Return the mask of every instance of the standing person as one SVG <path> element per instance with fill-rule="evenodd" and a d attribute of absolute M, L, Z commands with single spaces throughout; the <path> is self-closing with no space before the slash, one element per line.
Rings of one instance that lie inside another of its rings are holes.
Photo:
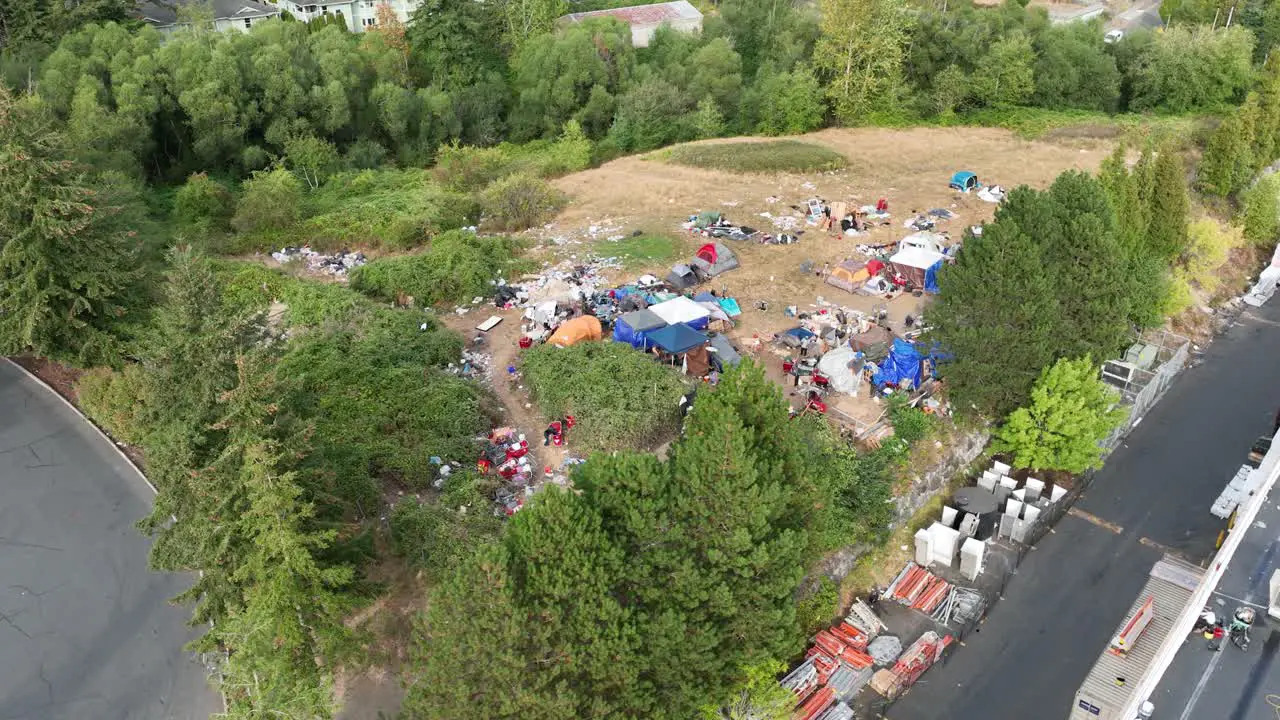
<path fill-rule="evenodd" d="M 1211 638 L 1208 643 L 1208 646 L 1211 651 L 1220 651 L 1226 632 L 1222 622 L 1218 621 L 1213 626 L 1211 632 Z"/>

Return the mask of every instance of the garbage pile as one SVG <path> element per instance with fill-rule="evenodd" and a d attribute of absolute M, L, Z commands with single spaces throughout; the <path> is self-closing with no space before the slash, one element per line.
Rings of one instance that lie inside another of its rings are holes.
<path fill-rule="evenodd" d="M 345 276 L 350 269 L 364 265 L 367 261 L 363 253 L 342 251 L 332 255 L 320 253 L 313 250 L 308 246 L 300 247 L 286 247 L 276 252 L 270 253 L 272 258 L 281 264 L 285 264 L 295 260 L 302 260 L 309 271 L 320 272 L 336 276 Z"/>
<path fill-rule="evenodd" d="M 816 634 L 802 664 L 782 679 L 779 684 L 796 694 L 798 704 L 793 717 L 797 720 L 848 720 L 854 716 L 848 701 L 870 682 L 876 661 L 868 651 L 869 643 L 885 626 L 868 606 L 860 600 L 855 603 L 848 616 L 841 622 Z M 897 659 L 897 654 L 878 664 L 886 665 Z"/>
<path fill-rule="evenodd" d="M 494 472 L 507 484 L 496 491 L 494 515 L 510 517 L 522 508 L 527 497 L 536 492 L 537 486 L 534 469 L 530 461 L 528 444 L 525 434 L 513 427 L 500 427 L 492 430 L 486 438 L 476 467 L 483 476 Z"/>

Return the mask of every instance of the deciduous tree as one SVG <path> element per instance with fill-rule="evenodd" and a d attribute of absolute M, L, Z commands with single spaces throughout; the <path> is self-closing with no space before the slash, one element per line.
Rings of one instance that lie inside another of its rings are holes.
<path fill-rule="evenodd" d="M 1100 444 L 1125 418 L 1127 411 L 1118 405 L 1118 394 L 1100 380 L 1097 365 L 1087 356 L 1078 360 L 1062 359 L 1044 371 L 1036 382 L 1027 405 L 1014 411 L 995 435 L 993 450 L 1010 454 L 1016 467 L 1038 470 L 1063 470 L 1076 473 L 1101 466 L 1103 450 Z"/>
<path fill-rule="evenodd" d="M 846 124 L 856 123 L 872 110 L 886 106 L 894 100 L 902 85 L 902 66 L 907 40 L 913 25 L 913 15 L 900 0 L 822 0 L 822 34 L 815 47 L 813 61 L 816 68 L 828 78 L 828 94 L 832 101 L 837 117 Z"/>

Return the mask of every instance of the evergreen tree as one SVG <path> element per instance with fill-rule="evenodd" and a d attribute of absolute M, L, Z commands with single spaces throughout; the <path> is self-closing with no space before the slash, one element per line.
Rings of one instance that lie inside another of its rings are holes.
<path fill-rule="evenodd" d="M 115 363 L 120 357 L 119 339 L 112 329 L 129 310 L 123 303 L 142 275 L 137 265 L 140 248 L 136 229 L 122 228 L 112 220 L 127 208 L 110 204 L 78 171 L 63 137 L 50 129 L 45 115 L 15 101 L 6 88 L 0 86 L 0 257 L 0 353 L 13 354 L 27 351 L 76 364 Z"/>
<path fill-rule="evenodd" d="M 1123 420 L 1128 411 L 1118 405 L 1117 393 L 1099 379 L 1097 365 L 1087 356 L 1078 360 L 1062 359 L 1043 372 L 1035 385 L 1028 405 L 1013 412 L 995 435 L 992 450 L 1011 454 L 1016 467 L 1037 470 L 1063 470 L 1077 474 L 1101 465 L 1103 450 L 1100 444 Z"/>
<path fill-rule="evenodd" d="M 1127 263 L 1128 255 L 1116 235 L 1114 214 L 1102 185 L 1095 179 L 1081 172 L 1066 172 L 1058 177 L 1047 193 L 1052 203 L 1053 220 L 1038 227 L 1035 232 L 1042 246 L 1045 263 L 1050 267 L 1059 302 L 1061 329 L 1067 337 L 1060 338 L 1057 354 L 1070 356 L 1093 355 L 1107 358 L 1118 350 L 1128 335 L 1133 287 L 1146 279 L 1132 276 Z"/>
<path fill-rule="evenodd" d="M 1059 301 L 1049 268 L 1045 265 L 1042 248 L 1033 235 L 1051 220 L 1036 192 L 1022 186 L 1011 191 L 981 235 L 968 237 L 956 263 L 939 272 L 940 295 L 930 311 L 931 337 L 955 358 L 938 368 L 952 388 L 957 405 L 999 417 L 1024 403 L 1038 374 L 1056 358 L 1055 345 L 1065 334 L 1060 322 Z"/>
<path fill-rule="evenodd" d="M 1250 164 L 1252 137 L 1246 133 L 1245 123 L 1238 111 L 1233 113 L 1223 120 L 1210 137 L 1203 154 L 1198 170 L 1198 184 L 1203 191 L 1221 197 L 1225 197 L 1235 192 L 1239 186 L 1240 167 Z"/>
<path fill-rule="evenodd" d="M 1151 175 L 1148 205 L 1150 218 L 1147 234 L 1147 247 L 1154 253 L 1169 262 L 1176 258 L 1185 250 L 1187 242 L 1186 230 L 1190 206 L 1186 183 L 1185 170 L 1180 157 L 1171 147 L 1159 152 L 1151 166 Z"/>

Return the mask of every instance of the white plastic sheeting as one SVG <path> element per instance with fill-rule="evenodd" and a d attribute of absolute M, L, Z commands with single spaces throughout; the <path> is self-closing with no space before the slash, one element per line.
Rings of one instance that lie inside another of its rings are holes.
<path fill-rule="evenodd" d="M 698 303 L 685 297 L 677 297 L 670 300 L 650 306 L 648 309 L 670 325 L 693 322 L 707 317 L 711 314 L 709 310 Z"/>
<path fill-rule="evenodd" d="M 837 392 L 856 396 L 860 383 L 859 373 L 850 366 L 854 361 L 856 353 L 851 347 L 841 346 L 831 350 L 822 356 L 817 365 L 817 371 L 829 379 L 831 389 Z"/>

